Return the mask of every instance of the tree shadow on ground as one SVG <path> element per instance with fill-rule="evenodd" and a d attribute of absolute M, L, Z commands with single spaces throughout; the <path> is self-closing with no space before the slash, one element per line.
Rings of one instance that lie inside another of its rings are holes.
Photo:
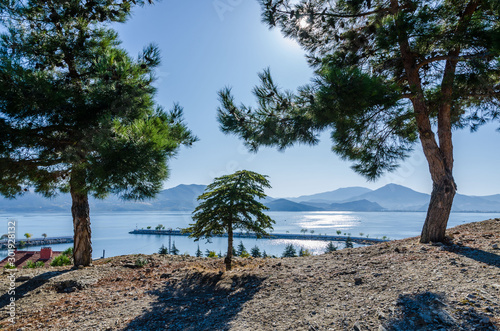
<path fill-rule="evenodd" d="M 416 330 L 424 331 L 447 330 L 498 330 L 486 317 L 486 320 L 482 314 L 471 307 L 460 312 L 454 307 L 447 304 L 444 295 L 430 292 L 425 292 L 413 294 L 400 295 L 397 302 L 397 306 L 391 319 L 387 320 L 384 324 L 385 329 L 391 331 Z"/>
<path fill-rule="evenodd" d="M 178 279 L 173 277 L 166 281 L 165 287 L 160 290 L 149 292 L 158 297 L 151 310 L 133 320 L 124 330 L 132 330 L 143 329 L 152 330 L 228 330 L 230 322 L 241 310 L 244 303 L 252 299 L 259 290 L 261 283 L 265 278 L 250 275 L 242 276 L 223 277 L 223 273 L 212 273 L 196 272 L 188 276 Z"/>
<path fill-rule="evenodd" d="M 40 287 L 46 283 L 51 279 L 72 270 L 63 270 L 61 271 L 50 271 L 36 276 L 30 279 L 21 285 L 15 287 L 15 296 L 16 300 L 20 299 L 28 293 Z M 12 296 L 9 291 L 0 297 L 0 309 L 6 307 L 11 301 Z M 15 274 L 12 275 L 16 276 Z"/>
<path fill-rule="evenodd" d="M 500 255 L 481 250 L 465 246 L 461 246 L 459 250 L 453 250 L 454 253 L 467 257 L 476 261 L 500 268 Z"/>

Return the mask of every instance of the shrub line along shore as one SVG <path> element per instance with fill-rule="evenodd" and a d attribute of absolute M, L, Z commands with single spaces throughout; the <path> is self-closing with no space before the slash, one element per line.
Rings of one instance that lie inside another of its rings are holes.
<path fill-rule="evenodd" d="M 348 237 L 353 242 L 368 245 L 380 243 L 388 241 L 388 240 L 381 239 L 357 237 L 343 236 L 322 235 L 308 234 L 278 234 L 274 233 L 266 237 L 262 237 L 262 239 L 284 239 L 307 240 L 336 241 L 346 241 Z M 167 229 L 163 230 L 145 229 L 136 229 L 128 233 L 133 234 L 158 235 L 187 236 L 189 236 L 189 233 L 183 233 L 179 230 L 173 230 Z M 236 238 L 248 238 L 257 239 L 256 233 L 238 233 L 236 232 L 232 235 Z M 224 234 L 217 237 L 227 237 L 227 234 Z"/>

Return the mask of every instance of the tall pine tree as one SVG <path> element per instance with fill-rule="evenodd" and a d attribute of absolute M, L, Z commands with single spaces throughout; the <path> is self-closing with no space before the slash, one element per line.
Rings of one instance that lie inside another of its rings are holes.
<path fill-rule="evenodd" d="M 22 1 L 1 2 L 2 23 L 6 28 L 0 39 L 0 193 L 12 199 L 32 187 L 36 192 L 48 197 L 55 195 L 59 191 L 71 194 L 74 229 L 74 264 L 86 266 L 91 263 L 91 239 L 88 197 L 104 198 L 110 194 L 116 194 L 125 199 L 144 199 L 153 197 L 162 188 L 162 183 L 168 176 L 167 160 L 183 145 L 191 145 L 196 139 L 182 122 L 182 109 L 177 105 L 170 113 L 155 105 L 154 70 L 160 63 L 159 50 L 154 46 L 147 46 L 137 59 L 132 59 L 120 46 L 117 33 L 107 26 L 113 22 L 125 22 L 134 4 L 142 4 L 141 1 L 90 0 L 86 1 L 66 0 Z"/>
<path fill-rule="evenodd" d="M 354 162 L 353 169 L 373 181 L 385 171 L 397 169 L 398 162 L 408 157 L 415 144 L 419 139 L 428 163 L 433 185 L 431 199 L 421 237 L 421 242 L 444 241 L 446 227 L 457 187 L 453 177 L 453 153 L 452 130 L 469 126 L 473 131 L 481 124 L 500 118 L 500 3 L 496 0 L 425 0 L 421 1 L 403 0 L 339 0 L 335 1 L 323 0 L 261 0 L 263 21 L 271 28 L 278 27 L 284 35 L 297 41 L 308 54 L 309 63 L 315 70 L 315 77 L 312 83 L 301 88 L 295 93 L 281 90 L 273 81 L 269 69 L 260 74 L 262 84 L 253 90 L 259 102 L 257 107 L 237 106 L 229 88 L 220 91 L 219 118 L 223 132 L 233 133 L 243 138 L 252 150 L 257 150 L 259 146 L 275 146 L 282 150 L 296 143 L 317 144 L 320 131 L 331 130 L 333 150 L 343 158 Z"/>

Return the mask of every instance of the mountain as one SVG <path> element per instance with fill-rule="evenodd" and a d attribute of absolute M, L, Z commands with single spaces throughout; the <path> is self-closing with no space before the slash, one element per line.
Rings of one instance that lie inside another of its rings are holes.
<path fill-rule="evenodd" d="M 430 201 L 430 195 L 418 192 L 403 186 L 395 184 L 388 184 L 376 190 L 348 199 L 345 202 L 360 200 L 367 200 L 378 204 L 388 210 L 416 210 Z"/>
<path fill-rule="evenodd" d="M 373 191 L 369 189 L 362 187 L 349 187 L 347 188 L 342 188 L 332 191 L 326 192 L 310 195 L 301 196 L 296 198 L 287 198 L 287 200 L 298 202 L 324 202 L 328 203 L 345 201 L 345 200 L 356 197 L 361 195 Z"/>
<path fill-rule="evenodd" d="M 270 202 L 267 202 L 266 205 L 269 209 L 269 211 L 323 211 L 324 209 L 320 207 L 317 207 L 300 203 L 293 202 L 285 199 L 277 199 Z"/>
<path fill-rule="evenodd" d="M 330 206 L 328 210 L 333 211 L 362 211 L 367 212 L 378 211 L 382 211 L 385 209 L 378 204 L 379 203 L 369 201 L 364 199 L 365 200 L 359 200 L 350 202 L 342 203 L 334 203 L 330 204 Z"/>
<path fill-rule="evenodd" d="M 268 206 L 274 211 L 420 211 L 426 212 L 431 195 L 418 192 L 403 186 L 394 184 L 390 184 L 375 190 L 359 187 L 344 188 L 333 191 L 304 196 L 291 199 L 276 199 L 268 197 L 260 202 Z M 117 211 L 179 211 L 192 212 L 198 204 L 197 197 L 203 193 L 206 185 L 181 185 L 161 191 L 156 199 L 136 202 L 130 201 L 123 201 L 116 197 L 112 196 L 104 200 L 89 199 L 91 212 L 96 211 L 104 212 Z M 27 192 L 24 196 L 11 200 L 0 197 L 0 212 L 62 212 L 69 213 L 71 209 L 71 197 L 67 194 L 61 194 L 49 200 L 31 192 Z M 457 194 L 454 200 L 452 212 L 500 212 L 500 195 L 480 196 L 469 196 Z"/>

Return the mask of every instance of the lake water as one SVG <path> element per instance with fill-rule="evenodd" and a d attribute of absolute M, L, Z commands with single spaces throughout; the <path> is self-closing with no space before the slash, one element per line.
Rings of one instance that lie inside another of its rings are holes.
<path fill-rule="evenodd" d="M 285 233 L 300 234 L 301 229 L 313 230 L 315 234 L 337 235 L 336 230 L 352 235 L 374 238 L 386 236 L 393 240 L 419 235 L 425 219 L 425 213 L 421 212 L 268 212 L 275 221 L 274 233 Z M 139 253 L 150 254 L 158 251 L 162 244 L 168 247 L 168 236 L 148 235 L 133 235 L 128 232 L 134 229 L 162 224 L 167 228 L 183 228 L 192 222 L 190 213 L 172 212 L 132 212 L 120 213 L 91 213 L 93 253 L 94 258 L 102 257 L 104 249 L 106 257 Z M 24 233 L 29 233 L 38 238 L 44 233 L 51 237 L 73 235 L 71 214 L 47 213 L 38 214 L 22 213 L 0 213 L 1 226 L 0 233 L 7 233 L 7 222 L 11 219 L 16 220 L 17 240 L 25 240 Z M 270 255 L 280 256 L 287 244 L 291 243 L 298 249 L 302 247 L 318 254 L 323 252 L 328 242 L 323 241 L 252 239 L 241 239 L 248 252 L 256 245 Z M 227 238 L 212 238 L 210 243 L 203 239 L 197 242 L 187 237 L 172 236 L 172 240 L 181 253 L 195 254 L 198 244 L 203 252 L 207 249 L 224 253 L 227 249 Z M 452 213 L 448 225 L 451 227 L 465 223 L 500 217 L 499 213 Z M 53 250 L 63 250 L 73 245 L 71 244 L 52 245 Z M 39 250 L 40 246 L 27 247 L 26 250 Z M 0 254 L 1 259 L 8 254 L 4 249 Z M 239 243 L 240 239 L 236 237 L 234 245 Z M 338 246 L 343 248 L 343 243 L 339 242 Z"/>

